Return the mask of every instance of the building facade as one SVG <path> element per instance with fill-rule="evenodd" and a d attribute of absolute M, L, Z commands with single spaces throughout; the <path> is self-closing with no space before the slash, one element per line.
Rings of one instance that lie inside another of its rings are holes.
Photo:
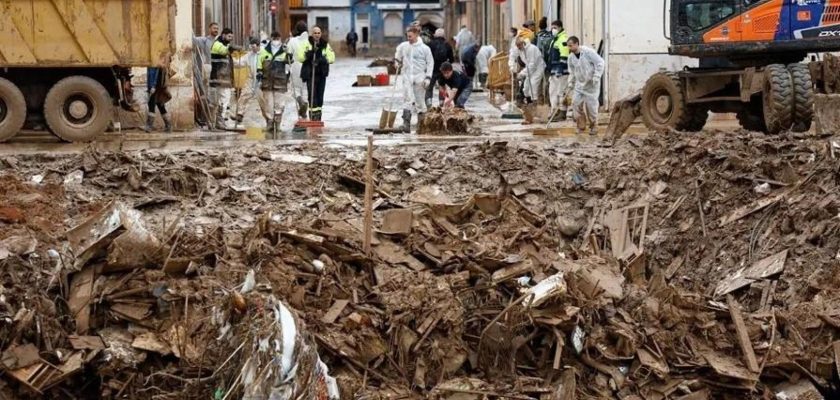
<path fill-rule="evenodd" d="M 405 30 L 413 21 L 418 21 L 425 30 L 433 32 L 438 28 L 444 27 L 444 8 L 440 0 L 400 1 L 382 0 L 376 1 L 352 0 L 351 11 L 350 29 L 355 30 L 359 37 L 359 46 L 368 46 L 372 55 L 387 54 L 393 51 L 396 45 L 405 40 Z"/>

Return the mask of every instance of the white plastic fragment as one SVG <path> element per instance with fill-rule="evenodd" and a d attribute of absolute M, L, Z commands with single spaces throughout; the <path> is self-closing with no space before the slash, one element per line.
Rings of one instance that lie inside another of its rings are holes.
<path fill-rule="evenodd" d="M 242 288 L 240 292 L 242 294 L 246 294 L 252 290 L 253 290 L 256 284 L 255 279 L 255 271 L 252 269 L 250 269 L 245 278 Z"/>

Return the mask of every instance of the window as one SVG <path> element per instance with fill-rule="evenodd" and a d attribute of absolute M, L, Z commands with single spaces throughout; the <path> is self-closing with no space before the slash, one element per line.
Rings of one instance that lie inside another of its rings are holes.
<path fill-rule="evenodd" d="M 330 33 L 329 24 L 329 18 L 327 17 L 316 17 L 316 26 L 320 27 L 322 32 L 322 36 L 325 40 L 329 41 L 329 31 Z"/>
<path fill-rule="evenodd" d="M 681 18 L 680 22 L 692 30 L 696 32 L 705 30 L 727 19 L 735 14 L 735 6 L 731 1 L 711 0 L 700 1 L 685 3 L 681 4 L 680 14 Z"/>
<path fill-rule="evenodd" d="M 384 35 L 387 37 L 403 37 L 403 20 L 401 14 L 393 12 L 387 14 L 384 19 Z"/>

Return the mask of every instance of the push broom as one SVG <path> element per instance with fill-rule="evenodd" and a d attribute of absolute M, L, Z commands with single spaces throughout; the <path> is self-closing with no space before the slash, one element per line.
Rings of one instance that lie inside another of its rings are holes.
<path fill-rule="evenodd" d="M 511 98 L 509 104 L 508 110 L 502 114 L 501 119 L 523 119 L 523 114 L 514 106 L 515 90 L 515 75 L 511 72 Z"/>

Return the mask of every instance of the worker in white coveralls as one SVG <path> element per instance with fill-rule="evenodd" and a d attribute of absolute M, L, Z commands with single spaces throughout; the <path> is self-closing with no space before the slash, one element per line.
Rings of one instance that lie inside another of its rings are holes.
<path fill-rule="evenodd" d="M 245 62 L 248 69 L 248 79 L 246 83 L 242 88 L 236 106 L 236 115 L 235 119 L 238 124 L 242 123 L 249 104 L 252 100 L 256 98 L 258 102 L 260 110 L 267 123 L 271 123 L 271 117 L 267 111 L 267 106 L 264 100 L 261 87 L 261 82 L 263 75 L 263 66 L 268 54 L 260 45 L 260 40 L 253 37 L 250 41 L 250 50 L 245 57 Z"/>
<path fill-rule="evenodd" d="M 298 105 L 298 116 L 302 119 L 306 118 L 308 109 L 308 92 L 307 87 L 302 80 L 301 73 L 303 62 L 301 62 L 293 56 L 298 53 L 300 48 L 309 42 L 308 28 L 306 22 L 302 21 L 298 21 L 295 26 L 294 31 L 294 36 L 290 39 L 286 45 L 286 50 L 287 54 L 292 55 L 292 61 L 290 74 L 291 92 Z"/>
<path fill-rule="evenodd" d="M 545 62 L 539 48 L 524 38 L 518 37 L 516 40 L 516 47 L 518 51 L 518 64 L 524 66 L 519 71 L 517 76 L 518 80 L 522 82 L 524 98 L 520 102 L 524 117 L 523 125 L 533 124 L 533 108 L 539 100 L 541 86 L 545 70 Z M 512 73 L 516 72 L 519 65 L 510 68 Z"/>
<path fill-rule="evenodd" d="M 476 57 L 476 62 L 478 71 L 479 81 L 481 88 L 486 88 L 487 80 L 489 73 L 489 62 L 497 53 L 497 52 L 494 46 L 488 44 L 481 46 Z"/>
<path fill-rule="evenodd" d="M 402 132 L 410 133 L 412 111 L 417 112 L 419 126 L 422 122 L 427 108 L 425 100 L 426 89 L 432 84 L 431 80 L 433 75 L 434 59 L 430 48 L 419 39 L 420 32 L 418 28 L 412 26 L 406 30 L 408 40 L 400 44 L 396 49 L 395 60 L 401 71 L 400 75 L 404 99 Z"/>
<path fill-rule="evenodd" d="M 569 74 L 568 90 L 572 90 L 572 105 L 577 126 L 576 133 L 581 134 L 588 125 L 590 129 L 590 135 L 597 135 L 597 119 L 601 86 L 601 81 L 605 68 L 605 61 L 593 49 L 580 45 L 580 40 L 575 36 L 570 36 L 567 41 L 570 53 L 568 60 Z"/>

